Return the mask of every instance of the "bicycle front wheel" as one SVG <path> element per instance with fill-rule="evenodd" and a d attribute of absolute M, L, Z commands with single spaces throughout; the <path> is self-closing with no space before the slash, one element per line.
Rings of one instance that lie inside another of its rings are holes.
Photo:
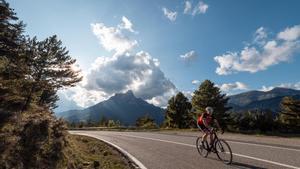
<path fill-rule="evenodd" d="M 198 137 L 196 141 L 196 147 L 198 152 L 201 156 L 206 157 L 208 156 L 208 148 L 207 150 L 208 146 L 207 145 L 208 145 L 207 142 L 203 142 L 206 143 L 206 145 L 204 144 L 203 146 L 202 142 L 202 138 L 200 137 Z"/>
<path fill-rule="evenodd" d="M 232 162 L 232 151 L 228 143 L 224 140 L 220 139 L 221 140 L 217 140 L 215 143 L 216 155 L 217 153 L 218 158 L 226 164 L 231 164 Z"/>

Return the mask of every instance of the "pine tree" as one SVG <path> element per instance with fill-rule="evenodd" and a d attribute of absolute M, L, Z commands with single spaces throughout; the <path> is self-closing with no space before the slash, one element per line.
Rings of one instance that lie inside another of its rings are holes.
<path fill-rule="evenodd" d="M 28 68 L 27 64 L 28 62 L 28 58 L 25 54 L 26 43 L 25 42 L 25 37 L 23 33 L 25 26 L 21 21 L 19 21 L 14 12 L 4 0 L 1 0 L 0 3 L 0 111 L 2 110 L 6 112 L 19 110 L 21 108 L 24 98 L 22 91 L 26 90 L 26 73 L 28 72 Z"/>
<path fill-rule="evenodd" d="M 183 93 L 179 92 L 177 95 L 172 97 L 168 102 L 167 110 L 166 111 L 165 120 L 166 126 L 170 127 L 181 128 L 189 128 L 193 122 L 192 117 L 190 113 L 192 106 L 188 99 L 188 98 L 185 97 Z"/>
<path fill-rule="evenodd" d="M 50 109 L 54 107 L 57 99 L 56 91 L 61 88 L 71 86 L 80 81 L 79 72 L 72 70 L 75 60 L 71 58 L 66 50 L 55 36 L 50 37 L 43 41 L 39 42 L 35 38 L 31 39 L 23 35 L 24 23 L 20 22 L 13 11 L 4 0 L 0 0 L 0 136 L 0 163 L 3 168 L 54 168 L 58 161 L 64 157 L 62 151 L 66 143 L 65 141 L 66 129 L 63 121 L 57 120 Z M 26 109 L 31 106 L 33 109 Z"/>
<path fill-rule="evenodd" d="M 225 113 L 232 108 L 226 106 L 228 101 L 228 99 L 225 94 L 221 94 L 220 90 L 214 83 L 209 80 L 205 80 L 205 81 L 201 83 L 198 89 L 194 92 L 194 96 L 192 98 L 192 104 L 194 109 L 198 112 L 204 112 L 206 107 L 212 107 L 214 110 L 214 115 L 217 119 L 222 127 L 226 127 L 226 121 L 229 117 L 229 113 Z"/>
<path fill-rule="evenodd" d="M 281 111 L 279 115 L 279 120 L 282 125 L 287 129 L 296 130 L 294 131 L 300 132 L 300 100 L 296 100 L 291 97 L 284 97 L 281 102 L 280 107 L 281 107 Z"/>
<path fill-rule="evenodd" d="M 74 71 L 73 67 L 76 61 L 70 57 L 66 48 L 62 46 L 62 41 L 58 40 L 56 34 L 42 41 L 38 41 L 34 38 L 28 41 L 29 50 L 27 52 L 28 55 L 32 56 L 30 59 L 30 68 L 31 70 L 29 75 L 31 83 L 31 87 L 28 91 L 26 101 L 23 109 L 27 109 L 32 102 L 34 102 L 41 106 L 45 106 L 52 109 L 56 107 L 55 103 L 58 99 L 56 94 L 57 90 L 63 87 L 73 86 L 83 78 L 79 76 L 79 71 Z"/>

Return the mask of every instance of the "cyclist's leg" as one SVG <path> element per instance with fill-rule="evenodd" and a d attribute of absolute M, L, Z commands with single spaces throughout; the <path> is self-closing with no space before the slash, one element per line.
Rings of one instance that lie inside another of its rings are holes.
<path fill-rule="evenodd" d="M 207 133 L 204 133 L 202 137 L 202 142 L 206 141 L 207 139 Z"/>
<path fill-rule="evenodd" d="M 202 133 L 203 133 L 201 137 L 202 137 L 202 143 L 204 141 L 204 137 L 206 137 L 205 134 L 205 133 L 202 128 L 197 122 L 196 124 L 198 128 L 201 132 Z"/>
<path fill-rule="evenodd" d="M 210 145 L 214 144 L 213 143 L 213 138 L 214 140 L 213 135 L 213 133 L 211 131 L 209 135 L 210 135 Z"/>
<path fill-rule="evenodd" d="M 209 132 L 208 128 L 207 128 L 203 125 L 201 126 L 200 126 L 204 134 L 203 133 L 202 141 L 207 141 L 207 138 L 210 133 Z"/>

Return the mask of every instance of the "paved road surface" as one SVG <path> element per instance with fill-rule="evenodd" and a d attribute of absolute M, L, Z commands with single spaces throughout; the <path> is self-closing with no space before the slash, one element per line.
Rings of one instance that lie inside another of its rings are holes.
<path fill-rule="evenodd" d="M 252 136 L 234 135 L 225 135 L 220 137 L 228 140 L 234 154 L 233 159 L 233 164 L 229 166 L 222 163 L 215 154 L 209 154 L 208 158 L 204 158 L 199 155 L 195 147 L 195 142 L 197 133 L 193 132 L 193 133 L 184 132 L 180 133 L 164 132 L 124 132 L 102 131 L 70 131 L 70 133 L 90 136 L 108 141 L 122 148 L 136 158 L 149 169 L 202 169 L 216 168 L 214 169 L 225 168 L 276 168 L 280 169 L 285 168 L 300 168 L 300 148 L 299 139 L 291 139 L 265 138 Z M 238 140 L 234 138 L 240 138 Z"/>

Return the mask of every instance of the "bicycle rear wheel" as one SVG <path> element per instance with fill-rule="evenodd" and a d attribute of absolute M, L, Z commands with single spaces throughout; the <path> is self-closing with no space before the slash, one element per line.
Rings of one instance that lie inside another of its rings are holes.
<path fill-rule="evenodd" d="M 201 156 L 206 157 L 208 156 L 208 146 L 207 142 L 204 142 L 204 144 L 202 144 L 202 138 L 200 137 L 198 137 L 196 141 L 196 147 L 198 152 Z"/>
<path fill-rule="evenodd" d="M 232 162 L 232 152 L 230 147 L 228 143 L 224 140 L 220 139 L 221 140 L 217 140 L 215 143 L 216 155 L 217 153 L 218 158 L 226 164 L 231 164 Z"/>

